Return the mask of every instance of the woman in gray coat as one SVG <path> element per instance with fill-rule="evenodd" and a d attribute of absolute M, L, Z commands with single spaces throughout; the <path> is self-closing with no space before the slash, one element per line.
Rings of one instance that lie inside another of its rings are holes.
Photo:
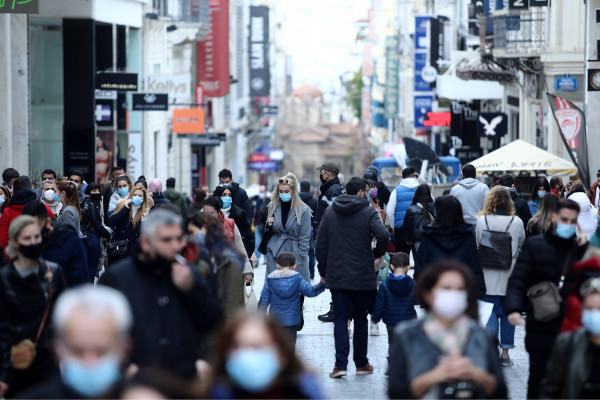
<path fill-rule="evenodd" d="M 81 236 L 80 226 L 81 214 L 81 210 L 77 185 L 75 183 L 64 180 L 58 182 L 56 186 L 60 200 L 63 206 L 57 220 L 57 226 L 66 225 L 72 227 Z"/>
<path fill-rule="evenodd" d="M 308 265 L 308 254 L 311 235 L 311 210 L 299 197 L 299 182 L 296 176 L 290 172 L 280 179 L 272 194 L 268 213 L 267 230 L 272 229 L 273 235 L 267 245 L 267 275 L 276 270 L 276 259 L 281 252 L 291 252 L 296 258 L 296 269 L 306 281 L 310 283 L 310 277 Z"/>

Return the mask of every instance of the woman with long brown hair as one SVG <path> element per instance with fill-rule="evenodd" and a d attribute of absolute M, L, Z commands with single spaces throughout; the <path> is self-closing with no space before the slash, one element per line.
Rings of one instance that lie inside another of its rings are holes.
<path fill-rule="evenodd" d="M 135 187 L 124 199 L 120 201 L 114 211 L 109 218 L 109 224 L 115 227 L 109 246 L 108 260 L 109 264 L 124 258 L 137 248 L 137 242 L 140 232 L 141 223 L 148 211 L 148 200 L 146 191 L 144 187 Z"/>
<path fill-rule="evenodd" d="M 526 235 L 531 236 L 545 233 L 552 225 L 552 213 L 556 212 L 559 200 L 559 198 L 551 193 L 549 193 L 544 195 L 539 204 L 539 211 L 528 221 L 526 228 Z"/>
<path fill-rule="evenodd" d="M 63 205 L 57 221 L 57 226 L 64 225 L 70 226 L 78 232 L 80 233 L 81 210 L 78 187 L 76 183 L 67 180 L 63 180 L 56 183 L 56 186 L 60 200 Z"/>
<path fill-rule="evenodd" d="M 240 314 L 227 321 L 223 329 L 218 335 L 213 354 L 213 370 L 208 389 L 207 398 L 222 399 L 259 398 L 319 399 L 323 397 L 315 377 L 309 372 L 296 355 L 287 334 L 271 319 L 263 315 L 248 315 Z"/>

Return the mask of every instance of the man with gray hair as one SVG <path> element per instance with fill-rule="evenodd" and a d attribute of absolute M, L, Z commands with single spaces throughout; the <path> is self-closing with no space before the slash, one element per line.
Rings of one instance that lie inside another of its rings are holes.
<path fill-rule="evenodd" d="M 130 346 L 128 333 L 133 323 L 132 313 L 126 298 L 119 291 L 103 286 L 95 288 L 91 285 L 85 285 L 65 292 L 59 297 L 54 308 L 52 319 L 55 336 L 53 345 L 61 367 L 61 376 L 34 387 L 18 395 L 23 398 L 57 398 L 64 399 L 87 398 L 111 398 L 115 395 L 110 391 L 121 380 L 123 369 L 126 365 Z"/>
<path fill-rule="evenodd" d="M 123 293 L 130 303 L 135 321 L 132 330 L 132 339 L 134 344 L 131 361 L 140 368 L 151 365 L 161 367 L 186 379 L 193 379 L 196 375 L 196 362 L 199 357 L 197 346 L 198 336 L 205 334 L 218 324 L 222 316 L 221 307 L 216 294 L 196 269 L 189 265 L 179 254 L 186 244 L 180 216 L 166 209 L 158 209 L 151 212 L 142 224 L 138 255 L 125 259 L 111 267 L 109 271 L 101 277 L 99 284 L 112 287 Z"/>

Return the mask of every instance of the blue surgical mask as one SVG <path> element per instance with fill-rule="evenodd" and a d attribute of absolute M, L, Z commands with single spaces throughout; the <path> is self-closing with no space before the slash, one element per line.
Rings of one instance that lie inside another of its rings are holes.
<path fill-rule="evenodd" d="M 279 197 L 282 202 L 290 202 L 292 198 L 292 195 L 289 193 L 281 194 L 280 192 Z"/>
<path fill-rule="evenodd" d="M 573 237 L 576 233 L 576 225 L 557 223 L 556 232 L 557 236 L 564 239 L 569 239 Z"/>
<path fill-rule="evenodd" d="M 203 246 L 205 243 L 206 234 L 202 231 L 199 231 L 192 239 L 192 241 L 201 246 Z"/>
<path fill-rule="evenodd" d="M 120 379 L 121 375 L 118 359 L 112 355 L 108 355 L 95 362 L 93 365 L 86 365 L 77 359 L 69 357 L 61 362 L 62 372 L 62 376 L 64 383 L 72 388 L 77 392 L 87 397 L 97 397 L 105 392 Z"/>
<path fill-rule="evenodd" d="M 232 203 L 232 197 L 221 197 L 221 199 L 223 203 L 223 208 L 226 209 L 230 207 Z"/>
<path fill-rule="evenodd" d="M 1 206 L 5 203 L 6 199 L 5 196 L 0 196 L 0 206 Z"/>
<path fill-rule="evenodd" d="M 136 196 L 132 197 L 132 202 L 134 206 L 139 207 L 143 202 L 143 198 L 141 197 Z"/>
<path fill-rule="evenodd" d="M 60 197 L 56 194 L 53 195 L 53 200 L 56 202 L 61 202 L 61 201 Z"/>
<path fill-rule="evenodd" d="M 542 198 L 547 193 L 544 191 L 538 191 L 537 193 L 538 197 Z"/>
<path fill-rule="evenodd" d="M 122 189 L 118 189 L 117 192 L 123 197 L 127 196 L 129 193 L 129 188 L 120 188 Z"/>
<path fill-rule="evenodd" d="M 581 322 L 587 331 L 594 335 L 600 336 L 600 310 L 583 310 L 582 314 L 582 318 Z"/>
<path fill-rule="evenodd" d="M 275 349 L 267 347 L 258 349 L 249 348 L 238 350 L 232 353 L 226 363 L 226 369 L 229 375 L 238 387 L 249 392 L 258 393 L 267 389 L 274 381 L 280 371 L 280 366 L 278 357 Z"/>

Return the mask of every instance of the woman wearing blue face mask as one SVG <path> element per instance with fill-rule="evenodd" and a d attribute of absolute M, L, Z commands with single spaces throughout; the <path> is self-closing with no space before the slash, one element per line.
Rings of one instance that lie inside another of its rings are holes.
<path fill-rule="evenodd" d="M 547 179 L 543 177 L 537 179 L 532 187 L 532 192 L 527 204 L 528 204 L 531 215 L 534 216 L 539 209 L 540 202 L 544 195 L 551 192 L 549 183 Z"/>
<path fill-rule="evenodd" d="M 582 302 L 581 322 L 583 327 L 579 330 L 562 334 L 556 339 L 544 379 L 541 386 L 540 398 L 566 398 L 595 399 L 600 398 L 600 278 L 596 277 L 584 281 L 579 289 L 579 296 Z"/>
<path fill-rule="evenodd" d="M 216 337 L 218 338 L 213 353 L 213 373 L 206 398 L 221 399 L 256 398 L 320 399 L 324 398 L 315 377 L 308 372 L 296 355 L 285 332 L 272 319 L 259 315 L 251 316 L 240 314 L 227 321 L 223 329 Z"/>
<path fill-rule="evenodd" d="M 114 211 L 109 218 L 109 224 L 115 227 L 112 238 L 109 243 L 108 256 L 108 261 L 109 265 L 119 260 L 124 258 L 129 254 L 134 254 L 140 232 L 141 223 L 148 211 L 147 198 L 146 190 L 142 187 L 136 187 L 125 199 L 120 201 Z"/>
<path fill-rule="evenodd" d="M 117 189 L 110 198 L 108 210 L 109 217 L 114 211 L 117 207 L 119 201 L 127 198 L 133 186 L 132 180 L 128 176 L 123 174 L 118 177 L 116 184 Z"/>
<path fill-rule="evenodd" d="M 11 196 L 9 190 L 5 187 L 1 185 L 0 186 L 0 217 L 8 205 Z"/>

